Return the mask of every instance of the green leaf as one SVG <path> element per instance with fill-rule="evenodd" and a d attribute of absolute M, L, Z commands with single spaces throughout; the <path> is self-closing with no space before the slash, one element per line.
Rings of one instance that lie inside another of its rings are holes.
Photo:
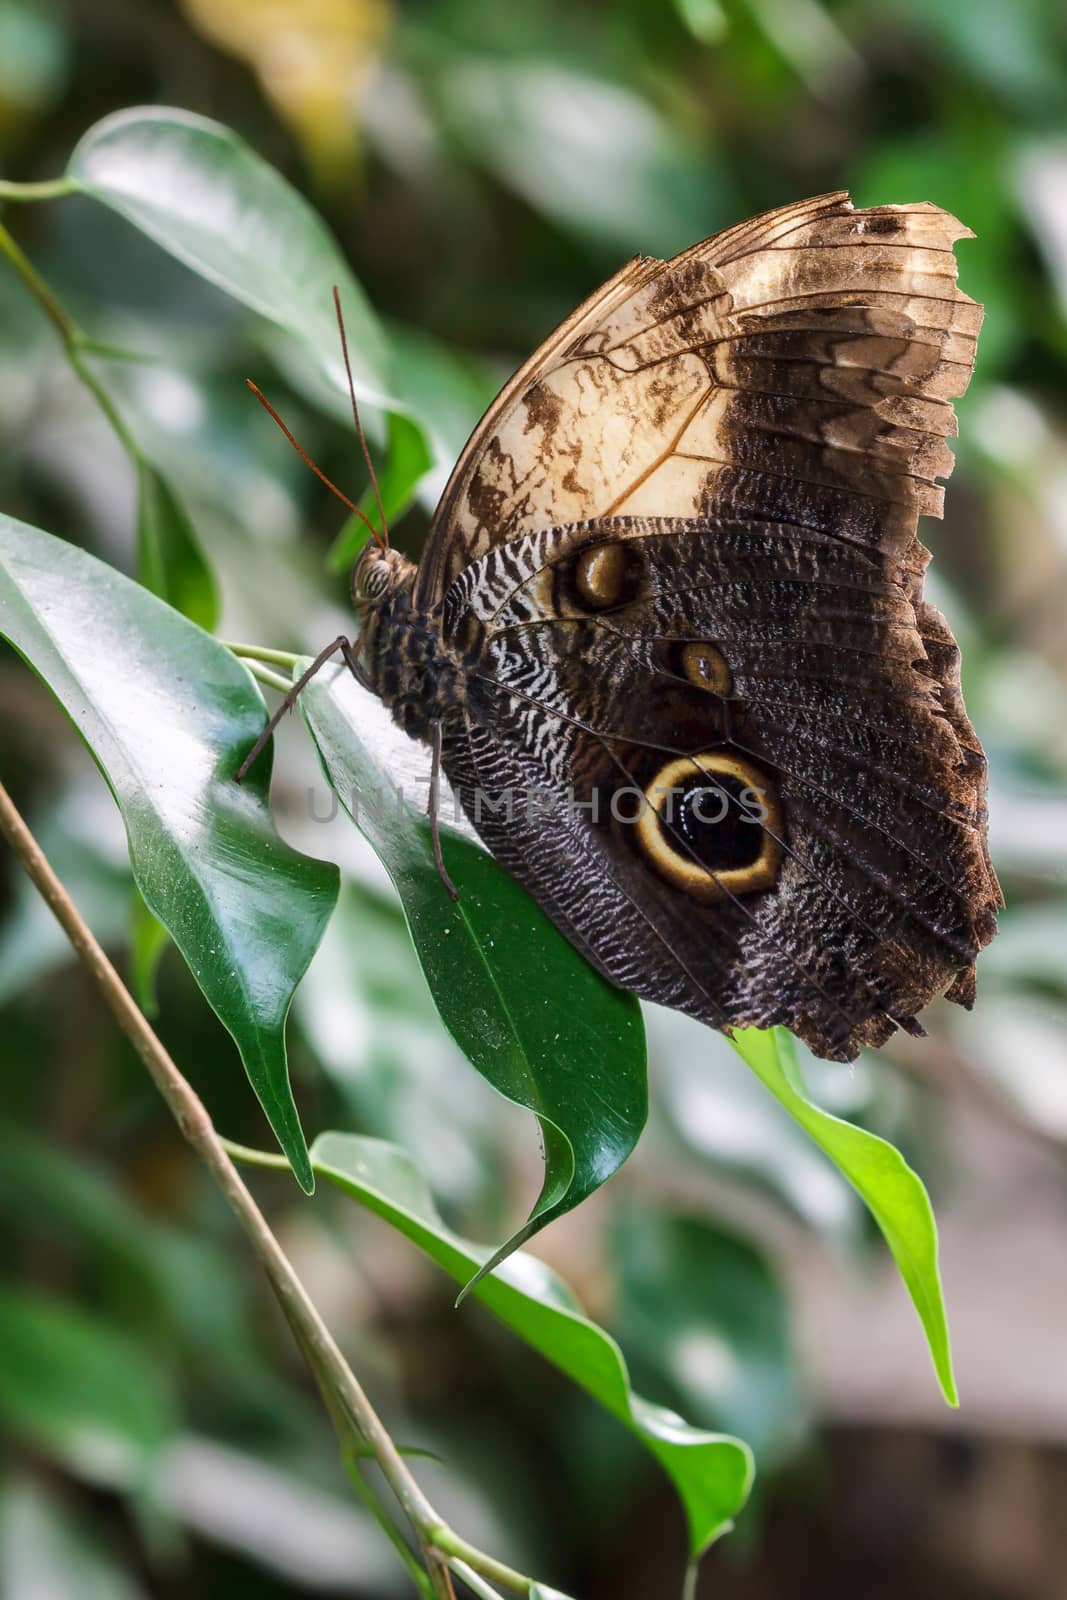
<path fill-rule="evenodd" d="M 331 924 L 294 1000 L 294 1016 L 321 1069 L 329 1076 L 346 1114 L 336 1114 L 333 1122 L 406 1145 L 432 1189 L 466 1214 L 495 1215 L 512 1194 L 510 1142 L 501 1124 L 512 1120 L 493 1094 L 472 1082 L 469 1063 L 443 1026 L 424 978 L 397 897 L 386 884 L 383 893 L 346 878 Z M 366 863 L 376 874 L 381 871 L 376 860 Z"/>
<path fill-rule="evenodd" d="M 666 1386 L 665 1397 L 699 1423 L 743 1435 L 759 1461 L 795 1433 L 804 1412 L 789 1341 L 789 1319 L 784 1287 L 767 1259 L 743 1239 L 697 1218 L 627 1207 L 613 1227 L 613 1257 L 619 1264 L 620 1284 L 616 1322 L 626 1348 L 641 1357 L 640 1378 L 650 1371 Z"/>
<path fill-rule="evenodd" d="M 101 120 L 84 135 L 72 154 L 67 173 L 86 194 L 111 207 L 175 257 L 299 341 L 307 358 L 335 388 L 348 392 L 331 295 L 333 284 L 340 290 L 356 387 L 361 399 L 392 410 L 399 405 L 389 386 L 387 345 L 379 323 L 326 226 L 302 196 L 228 128 L 206 118 L 175 108 L 144 106 L 120 111 Z"/>
<path fill-rule="evenodd" d="M 395 524 L 411 504 L 421 480 L 434 464 L 434 458 L 423 431 L 407 417 L 394 414 L 389 416 L 386 465 L 378 474 L 378 483 L 387 524 Z M 343 525 L 328 554 L 328 566 L 331 571 L 343 572 L 352 565 L 369 536 L 365 522 L 352 514 Z M 359 503 L 364 514 L 377 529 L 381 520 L 373 491 L 369 486 Z"/>
<path fill-rule="evenodd" d="M 159 1011 L 156 982 L 159 964 L 169 942 L 169 932 L 147 907 L 140 892 L 134 888 L 130 911 L 129 938 L 129 985 L 140 1008 L 150 1020 L 156 1019 Z"/>
<path fill-rule="evenodd" d="M 864 1200 L 884 1236 L 920 1318 L 943 1395 L 949 1406 L 958 1404 L 938 1262 L 937 1224 L 923 1183 L 895 1147 L 879 1137 L 821 1110 L 805 1094 L 792 1036 L 780 1029 L 766 1031 L 747 1029 L 736 1032 L 732 1041 L 744 1060 L 839 1169 Z"/>
<path fill-rule="evenodd" d="M 337 895 L 337 869 L 292 851 L 275 832 L 268 805 L 270 760 L 259 761 L 240 788 L 232 776 L 265 722 L 264 705 L 247 671 L 218 642 L 124 576 L 67 543 L 8 518 L 0 518 L 0 630 L 50 687 L 83 737 L 112 789 L 126 825 L 134 879 L 150 911 L 167 928 L 212 1007 L 238 1044 L 250 1081 L 300 1182 L 310 1191 L 313 1180 L 288 1078 L 283 1026 L 293 993 L 321 937 Z"/>
<path fill-rule="evenodd" d="M 160 1375 L 138 1348 L 116 1329 L 60 1301 L 6 1287 L 0 1290 L 0 1415 L 11 1432 L 36 1444 L 94 1480 L 121 1485 L 146 1481 L 154 1463 L 174 1429 L 170 1400 Z"/>
<path fill-rule="evenodd" d="M 186 510 L 167 479 L 146 459 L 138 463 L 137 571 L 140 582 L 175 609 L 209 631 L 214 628 L 218 613 L 217 595 L 213 578 Z"/>
<path fill-rule="evenodd" d="M 451 830 L 443 830 L 444 855 L 460 900 L 451 902 L 436 871 L 427 821 L 410 810 L 367 741 L 374 719 L 385 715 L 380 703 L 357 685 L 346 668 L 323 672 L 308 687 L 300 701 L 329 781 L 383 861 L 398 890 L 417 953 L 443 1021 L 477 1070 L 503 1095 L 537 1114 L 544 1142 L 545 1174 L 542 1190 L 528 1220 L 481 1270 L 487 1271 L 531 1235 L 587 1197 L 618 1169 L 636 1144 L 648 1112 L 644 1038 L 638 1002 L 603 980 L 559 933 L 542 910 L 486 852 Z"/>
<path fill-rule="evenodd" d="M 748 1496 L 753 1474 L 752 1454 L 741 1440 L 692 1428 L 675 1413 L 652 1405 L 632 1392 L 625 1362 L 617 1344 L 583 1313 L 566 1285 L 538 1259 L 520 1252 L 479 1282 L 473 1292 L 496 1316 L 594 1398 L 640 1439 L 669 1475 L 684 1505 L 691 1551 L 697 1555 L 726 1530 Z M 383 1141 L 336 1133 L 321 1134 L 311 1149 L 315 1171 L 396 1227 L 457 1281 L 464 1281 L 489 1252 L 450 1230 L 443 1222 L 422 1179 L 405 1152 Z"/>

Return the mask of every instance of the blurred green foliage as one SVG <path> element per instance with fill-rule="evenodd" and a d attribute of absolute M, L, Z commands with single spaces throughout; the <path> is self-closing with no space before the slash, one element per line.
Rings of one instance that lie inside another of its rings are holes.
<path fill-rule="evenodd" d="M 805 1064 L 816 1099 L 894 1140 L 951 1194 L 937 1085 L 950 1070 L 1059 1152 L 1067 1135 L 1067 663 L 1064 495 L 1067 478 L 1067 29 L 1055 0 L 846 0 L 676 0 L 671 4 L 466 0 L 215 7 L 110 0 L 0 0 L 0 178 L 56 178 L 91 122 L 138 101 L 174 103 L 232 125 L 322 211 L 387 331 L 400 387 L 432 421 L 434 464 L 397 539 L 414 554 L 448 462 L 501 377 L 627 254 L 667 253 L 760 208 L 843 185 L 860 204 L 929 199 L 954 210 L 978 235 L 959 249 L 962 286 L 988 307 L 943 524 L 928 524 L 933 584 L 961 639 L 968 705 L 992 759 L 992 848 L 1009 899 L 999 938 L 982 960 L 975 1015 L 934 1014 L 929 1042 L 904 1041 L 850 1076 Z M 329 1434 L 278 1317 L 141 1075 L 41 909 L 12 874 L 1 932 L 0 1252 L 13 1284 L 0 1302 L 0 1401 L 7 1429 L 0 1588 L 5 1594 L 294 1596 L 330 1590 L 374 1600 L 404 1591 L 374 1527 L 345 1499 Z M 650 1137 L 600 1202 L 545 1238 L 544 1251 L 626 1349 L 642 1393 L 753 1440 L 765 1475 L 808 1457 L 803 1379 L 789 1353 L 789 1254 L 865 1249 L 869 1240 L 852 1196 L 714 1037 L 680 1019 L 649 1013 L 653 1101 Z M 337 358 L 329 327 L 290 304 L 273 330 L 87 200 L 75 198 L 2 216 L 94 341 L 137 355 L 99 365 L 154 470 L 179 498 L 219 584 L 223 633 L 304 651 L 339 631 L 345 580 L 326 556 L 344 518 L 246 396 L 247 373 L 267 388 L 316 460 L 355 497 L 366 488 L 337 391 L 322 374 Z M 584 1600 L 627 1592 L 641 1550 L 648 1594 L 676 1594 L 682 1530 L 637 1445 L 472 1304 L 454 1316 L 449 1286 L 337 1194 L 306 1206 L 263 1181 L 276 1225 L 403 1441 L 433 1446 L 445 1462 L 433 1492 Z M 290 1065 L 305 1122 L 400 1140 L 427 1172 L 450 1225 L 487 1240 L 533 1200 L 539 1166 L 524 1120 L 483 1088 L 439 1028 L 385 879 L 343 816 L 332 822 L 313 759 L 291 739 L 275 804 L 285 837 L 344 866 L 342 906 L 297 998 Z M 0 271 L 0 505 L 133 573 L 139 569 L 135 477 L 21 285 Z M 91 924 L 125 958 L 131 888 L 122 833 L 91 762 L 22 665 L 3 658 L 0 766 Z M 160 1031 L 228 1134 L 265 1142 L 231 1042 L 171 950 L 159 965 Z M 81 1410 L 47 1380 L 58 1356 L 84 1376 Z M 167 1463 L 146 1495 L 134 1466 L 150 1445 Z M 162 493 L 151 548 L 183 535 Z M 726 1556 L 710 1564 L 708 1592 L 734 1593 Z M 29 1349 L 35 1383 L 17 1381 Z"/>

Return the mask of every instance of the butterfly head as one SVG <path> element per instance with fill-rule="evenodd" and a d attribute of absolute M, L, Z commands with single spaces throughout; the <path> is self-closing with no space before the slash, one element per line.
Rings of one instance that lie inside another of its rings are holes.
<path fill-rule="evenodd" d="M 438 621 L 413 607 L 413 591 L 417 567 L 398 551 L 371 541 L 362 550 L 352 573 L 351 596 L 358 623 L 358 679 L 391 710 L 395 719 L 413 738 L 429 740 L 434 723 L 455 710 L 460 664 L 441 638 Z"/>
<path fill-rule="evenodd" d="M 371 613 L 379 610 L 388 602 L 413 585 L 416 567 L 397 550 L 381 545 L 373 538 L 363 548 L 353 570 L 350 589 L 351 600 L 360 620 L 365 622 Z"/>

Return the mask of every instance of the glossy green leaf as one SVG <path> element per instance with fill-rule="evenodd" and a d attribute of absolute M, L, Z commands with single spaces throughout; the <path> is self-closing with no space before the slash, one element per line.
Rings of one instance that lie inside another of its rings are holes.
<path fill-rule="evenodd" d="M 7 1430 L 36 1444 L 95 1480 L 122 1485 L 146 1478 L 173 1429 L 171 1403 L 162 1379 L 147 1356 L 116 1329 L 60 1301 L 39 1295 L 7 1288 L 0 1290 L 0 1412 Z"/>
<path fill-rule="evenodd" d="M 537 1258 L 521 1253 L 513 1256 L 488 1277 L 481 1278 L 473 1292 L 496 1316 L 591 1395 L 641 1440 L 670 1476 L 685 1508 L 691 1552 L 698 1554 L 726 1530 L 748 1496 L 753 1474 L 752 1454 L 741 1440 L 692 1428 L 675 1413 L 653 1405 L 633 1393 L 624 1359 L 615 1341 L 583 1314 L 567 1286 Z M 315 1170 L 404 1233 L 457 1281 L 464 1281 L 486 1258 L 488 1251 L 454 1233 L 442 1222 L 423 1180 L 405 1152 L 387 1142 L 329 1132 L 316 1139 L 311 1152 Z"/>
<path fill-rule="evenodd" d="M 117 112 L 91 127 L 74 149 L 67 172 L 83 191 L 112 208 L 181 261 L 299 341 L 307 358 L 336 389 L 347 389 L 331 294 L 333 284 L 340 289 L 356 386 L 361 398 L 393 410 L 398 402 L 390 392 L 386 342 L 379 323 L 328 229 L 302 196 L 228 128 L 206 118 L 176 108 L 143 106 Z"/>
<path fill-rule="evenodd" d="M 937 1228 L 925 1186 L 895 1147 L 877 1136 L 821 1110 L 806 1096 L 792 1037 L 783 1030 L 746 1030 L 737 1031 L 732 1042 L 749 1066 L 846 1177 L 865 1202 L 883 1234 L 918 1313 L 945 1401 L 955 1407 L 958 1403 L 938 1261 Z"/>
<path fill-rule="evenodd" d="M 423 431 L 405 416 L 393 414 L 389 419 L 385 467 L 376 474 L 387 525 L 395 524 L 411 505 L 421 480 L 434 465 L 434 458 Z M 350 568 L 369 536 L 366 523 L 352 514 L 343 525 L 328 554 L 328 564 L 331 571 L 343 572 Z M 381 521 L 373 490 L 369 487 L 359 501 L 360 509 L 377 529 Z"/>
<path fill-rule="evenodd" d="M 381 858 L 398 889 L 419 959 L 444 1022 L 475 1067 L 501 1094 L 536 1113 L 543 1135 L 545 1166 L 544 1186 L 528 1220 L 483 1270 L 488 1269 L 536 1231 L 583 1200 L 616 1171 L 634 1147 L 648 1114 L 644 1037 L 638 1003 L 597 975 L 519 885 L 483 850 L 452 830 L 445 830 L 444 855 L 460 900 L 451 902 L 435 869 L 427 821 L 410 808 L 425 804 L 426 778 L 400 792 L 368 741 L 374 718 L 384 715 L 379 703 L 358 687 L 345 667 L 325 671 L 307 687 L 301 703 L 329 780 Z"/>
<path fill-rule="evenodd" d="M 350 878 L 343 882 L 338 906 L 294 1002 L 294 1018 L 345 1108 L 334 1122 L 406 1145 L 432 1189 L 447 1206 L 460 1208 L 461 1214 L 498 1215 L 513 1194 L 514 1141 L 512 1109 L 472 1079 L 469 1063 L 443 1026 L 424 978 L 397 898 L 387 887 L 377 893 Z M 346 827 L 348 818 L 338 818 L 337 828 Z"/>
<path fill-rule="evenodd" d="M 214 580 L 185 507 L 164 475 L 148 461 L 142 459 L 138 465 L 137 572 L 140 582 L 175 609 L 209 631 L 214 628 L 218 613 L 218 603 Z"/>
<path fill-rule="evenodd" d="M 127 578 L 80 550 L 12 519 L 0 518 L 0 630 L 50 687 L 84 738 L 112 789 L 126 825 L 134 878 L 148 908 L 169 931 L 211 1005 L 237 1042 L 251 1082 L 302 1185 L 314 1182 L 288 1080 L 283 1028 L 290 1001 L 331 913 L 337 892 L 336 868 L 301 855 L 283 843 L 274 828 L 268 805 L 269 756 L 238 787 L 232 776 L 266 719 L 262 702 L 247 671 L 216 641 Z"/>

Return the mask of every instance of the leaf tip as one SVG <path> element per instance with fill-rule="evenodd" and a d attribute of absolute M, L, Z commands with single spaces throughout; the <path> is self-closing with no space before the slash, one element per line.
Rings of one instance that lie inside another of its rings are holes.
<path fill-rule="evenodd" d="M 492 1263 L 487 1261 L 460 1289 L 454 1301 L 454 1310 L 459 1310 L 471 1292 L 488 1273 L 491 1269 Z"/>

